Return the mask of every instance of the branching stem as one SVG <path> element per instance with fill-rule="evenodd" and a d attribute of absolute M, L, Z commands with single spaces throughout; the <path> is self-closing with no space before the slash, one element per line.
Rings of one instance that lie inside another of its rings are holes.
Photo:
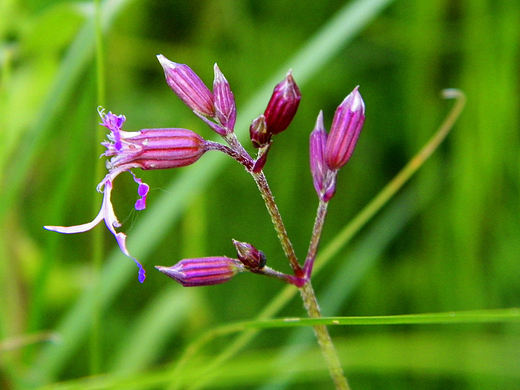
<path fill-rule="evenodd" d="M 305 273 L 298 261 L 279 212 L 264 174 L 262 171 L 258 173 L 251 173 L 255 180 L 271 216 L 275 228 L 285 253 L 297 278 L 305 283 L 299 288 L 305 308 L 310 318 L 320 318 L 321 314 L 313 288 L 310 280 L 307 276 L 312 270 L 312 266 L 316 253 L 327 210 L 327 202 L 320 202 L 306 264 L 309 273 Z M 316 325 L 313 328 L 331 375 L 335 383 L 337 389 L 345 390 L 349 390 L 349 386 L 345 377 L 336 350 L 325 325 Z"/>

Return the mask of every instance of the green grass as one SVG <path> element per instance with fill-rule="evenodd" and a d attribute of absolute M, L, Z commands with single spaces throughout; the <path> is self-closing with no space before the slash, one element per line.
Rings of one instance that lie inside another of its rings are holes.
<path fill-rule="evenodd" d="M 520 328 L 514 308 L 520 306 L 520 213 L 519 94 L 520 10 L 514 1 L 430 1 L 224 1 L 161 2 L 101 1 L 101 29 L 96 29 L 94 3 L 9 1 L 0 3 L 0 232 L 0 388 L 12 389 L 156 389 L 178 388 L 297 389 L 333 388 L 295 289 L 252 274 L 244 274 L 223 285 L 186 290 L 153 269 L 153 265 L 170 265 L 185 257 L 220 255 L 234 256 L 231 238 L 250 242 L 266 253 L 269 267 L 290 271 L 258 193 L 247 174 L 223 154 L 208 153 L 193 166 L 176 170 L 135 172 L 151 186 L 147 210 L 134 212 L 135 185 L 128 176 L 115 180 L 114 203 L 131 251 L 148 268 L 146 283 L 138 284 L 136 266 L 121 253 L 104 227 L 79 235 L 59 235 L 42 229 L 43 224 L 70 225 L 90 221 L 102 197 L 95 191 L 99 150 L 97 105 L 127 117 L 126 130 L 154 127 L 186 127 L 209 139 L 215 136 L 168 90 L 156 53 L 189 65 L 210 85 L 215 61 L 230 82 L 238 104 L 237 130 L 246 147 L 249 122 L 263 111 L 273 87 L 290 67 L 303 95 L 299 112 L 288 130 L 276 137 L 265 171 L 299 258 L 305 257 L 317 203 L 308 167 L 308 137 L 320 108 L 329 127 L 335 107 L 358 84 L 367 108 L 367 120 L 354 156 L 339 176 L 337 193 L 330 206 L 320 252 L 323 263 L 313 282 L 324 315 L 341 324 L 329 327 L 352 389 L 491 389 L 520 387 Z M 462 89 L 467 97 L 466 106 L 452 133 L 412 179 L 371 219 L 352 230 L 351 221 L 406 164 L 432 136 L 453 104 L 440 99 L 440 90 L 450 87 Z M 443 313 L 469 313 L 478 317 L 463 317 L 462 323 L 443 323 Z M 100 269 L 92 260 L 101 249 Z M 288 323 L 282 318 L 302 318 Z"/>

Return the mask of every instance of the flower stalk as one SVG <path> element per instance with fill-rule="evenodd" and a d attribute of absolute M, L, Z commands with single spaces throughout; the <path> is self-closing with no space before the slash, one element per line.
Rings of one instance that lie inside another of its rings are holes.
<path fill-rule="evenodd" d="M 265 110 L 252 123 L 249 129 L 251 142 L 258 151 L 256 159 L 252 158 L 237 138 L 234 131 L 237 116 L 235 100 L 229 83 L 218 66 L 214 65 L 212 92 L 188 65 L 176 63 L 158 55 L 168 85 L 193 113 L 221 137 L 226 143 L 207 141 L 191 130 L 178 128 L 143 129 L 131 132 L 121 130 L 126 117 L 99 110 L 103 126 L 109 130 L 106 141 L 101 143 L 106 149 L 102 156 L 110 157 L 106 163 L 108 172 L 96 189 L 103 194 L 102 207 L 95 219 L 89 223 L 73 226 L 45 226 L 46 229 L 61 233 L 77 233 L 89 230 L 103 221 L 114 236 L 122 252 L 134 260 L 139 269 L 139 282 L 144 282 L 145 270 L 139 261 L 131 256 L 126 246 L 126 234 L 115 230 L 122 226 L 116 216 L 111 200 L 111 194 L 115 178 L 123 172 L 130 172 L 137 185 L 138 198 L 135 204 L 135 210 L 145 210 L 149 186 L 134 174 L 133 169 L 151 170 L 177 168 L 195 164 L 206 151 L 215 150 L 226 154 L 241 164 L 252 176 L 261 194 L 286 257 L 292 269 L 293 275 L 284 274 L 266 265 L 266 255 L 249 243 L 233 240 L 238 257 L 217 256 L 183 259 L 171 267 L 155 266 L 159 271 L 186 287 L 209 286 L 228 282 L 239 273 L 247 272 L 274 278 L 293 285 L 299 289 L 306 310 L 311 318 L 318 318 L 322 316 L 311 282 L 311 276 L 327 212 L 328 203 L 335 194 L 338 171 L 350 160 L 365 120 L 365 106 L 357 87 L 346 97 L 336 110 L 329 134 L 325 129 L 323 122 L 323 112 L 319 113 L 315 126 L 310 136 L 310 169 L 319 204 L 306 259 L 301 267 L 263 170 L 274 142 L 274 136 L 286 130 L 290 125 L 297 111 L 301 98 L 301 94 L 290 70 L 281 82 L 276 85 Z M 316 324 L 314 331 L 337 389 L 349 389 L 348 384 L 326 326 Z"/>
<path fill-rule="evenodd" d="M 308 255 L 304 269 L 301 268 L 296 256 L 292 245 L 273 197 L 264 175 L 262 171 L 261 173 L 253 175 L 264 200 L 271 217 L 272 221 L 280 241 L 296 277 L 292 284 L 298 287 L 306 310 L 310 318 L 318 318 L 322 317 L 320 309 L 311 282 L 310 277 L 324 222 L 327 210 L 328 202 L 320 202 Z M 313 325 L 314 331 L 330 372 L 337 389 L 345 390 L 349 389 L 348 383 L 341 367 L 340 361 L 331 338 L 325 325 Z"/>
<path fill-rule="evenodd" d="M 323 228 L 325 222 L 325 218 L 327 213 L 328 203 L 320 200 L 316 217 L 313 229 L 310 243 L 307 256 L 304 265 L 304 274 L 306 279 L 310 280 L 320 240 Z"/>
<path fill-rule="evenodd" d="M 325 325 L 314 325 L 313 329 L 318 341 L 320 348 L 325 359 L 331 376 L 338 390 L 348 390 L 350 389 L 334 345 Z M 299 289 L 306 310 L 310 318 L 318 318 L 322 317 L 316 297 L 310 279 Z"/>
<path fill-rule="evenodd" d="M 281 216 L 263 171 L 257 173 L 251 172 L 264 201 L 271 218 L 274 227 L 285 254 L 289 262 L 294 274 L 297 278 L 301 278 L 303 283 L 304 274 L 303 270 L 299 263 L 292 244 L 289 238 Z"/>

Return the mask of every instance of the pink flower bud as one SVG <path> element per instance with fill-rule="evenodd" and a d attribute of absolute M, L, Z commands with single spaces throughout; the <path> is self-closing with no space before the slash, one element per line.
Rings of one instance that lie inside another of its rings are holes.
<path fill-rule="evenodd" d="M 243 264 L 248 268 L 254 270 L 260 269 L 264 267 L 266 263 L 266 259 L 265 254 L 261 251 L 257 250 L 254 246 L 248 243 L 233 240 L 233 244 L 234 244 L 237 251 L 239 260 Z"/>
<path fill-rule="evenodd" d="M 365 120 L 365 106 L 361 96 L 358 91 L 357 86 L 344 100 L 337 109 L 334 116 L 330 133 L 328 136 L 325 149 L 325 160 L 329 168 L 333 170 L 338 170 L 347 163 L 353 152 Z"/>
<path fill-rule="evenodd" d="M 211 257 L 186 259 L 182 260 L 175 265 L 171 267 L 155 266 L 158 270 L 176 281 L 185 287 L 205 286 L 223 283 L 228 281 L 236 274 L 245 270 L 244 266 L 237 260 L 222 256 L 224 257 Z"/>
<path fill-rule="evenodd" d="M 215 100 L 216 117 L 218 121 L 226 130 L 227 135 L 233 131 L 236 120 L 236 106 L 233 94 L 231 91 L 229 83 L 215 63 L 214 70 L 215 76 L 213 85 L 213 89 Z"/>
<path fill-rule="evenodd" d="M 310 164 L 311 174 L 313 178 L 313 184 L 319 195 L 322 191 L 323 187 L 323 180 L 328 169 L 324 159 L 324 153 L 327 137 L 323 122 L 323 112 L 320 110 L 314 130 L 310 133 Z"/>
<path fill-rule="evenodd" d="M 169 60 L 161 54 L 156 56 L 163 67 L 167 83 L 170 87 L 177 95 L 191 110 L 204 116 L 215 117 L 215 110 L 214 105 L 215 99 L 212 93 L 190 67 L 184 64 L 179 64 Z"/>
<path fill-rule="evenodd" d="M 250 127 L 250 137 L 254 147 L 256 148 L 260 148 L 269 144 L 271 136 L 268 132 L 264 115 L 260 115 L 258 118 L 254 119 Z"/>
<path fill-rule="evenodd" d="M 119 151 L 116 147 L 117 143 L 105 142 L 103 144 L 107 149 L 104 156 L 114 156 L 108 163 L 109 170 L 124 166 L 137 167 L 145 170 L 174 168 L 187 166 L 192 164 L 198 160 L 206 150 L 206 141 L 196 133 L 188 129 L 172 128 L 164 128 L 162 129 L 143 129 L 136 132 L 114 131 L 108 135 L 109 140 L 117 142 L 119 139 L 120 146 Z"/>
<path fill-rule="evenodd" d="M 313 183 L 317 193 L 321 200 L 328 202 L 333 196 L 335 192 L 337 174 L 336 176 L 335 172 L 330 170 L 325 161 L 324 153 L 327 140 L 327 134 L 324 127 L 323 120 L 323 114 L 320 110 L 315 127 L 310 136 L 310 168 L 313 179 Z"/>
<path fill-rule="evenodd" d="M 284 80 L 275 86 L 273 93 L 264 114 L 267 127 L 267 131 L 271 134 L 277 134 L 283 131 L 288 127 L 295 115 L 301 99 L 301 94 L 292 76 L 292 72 L 290 70 Z"/>

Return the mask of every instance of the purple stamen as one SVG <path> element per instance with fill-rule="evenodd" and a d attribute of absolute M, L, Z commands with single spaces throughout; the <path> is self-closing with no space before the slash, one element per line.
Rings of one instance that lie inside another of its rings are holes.
<path fill-rule="evenodd" d="M 133 172 L 130 172 L 133 176 L 135 182 L 138 183 L 138 194 L 141 198 L 136 201 L 135 205 L 135 209 L 139 211 L 145 209 L 146 207 L 146 197 L 149 191 L 149 185 L 145 183 L 143 183 L 141 179 L 137 178 Z"/>

